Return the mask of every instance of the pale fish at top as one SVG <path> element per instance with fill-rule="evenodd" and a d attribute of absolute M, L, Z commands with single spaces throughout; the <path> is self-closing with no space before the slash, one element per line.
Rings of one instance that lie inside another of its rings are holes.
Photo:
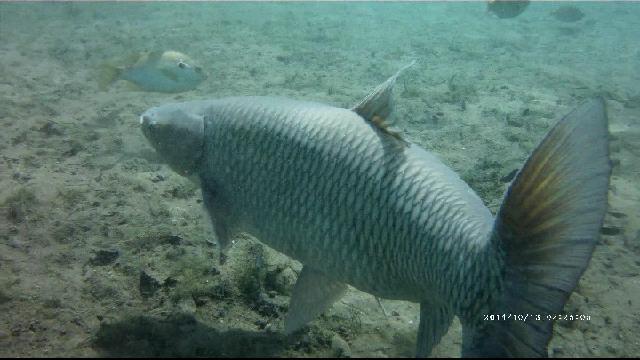
<path fill-rule="evenodd" d="M 608 122 L 603 99 L 588 100 L 559 121 L 539 144 L 514 179 L 495 218 L 471 188 L 435 156 L 391 130 L 386 120 L 392 111 L 391 92 L 399 71 L 350 110 L 317 103 L 270 97 L 236 97 L 168 104 L 148 109 L 139 118 L 144 135 L 177 173 L 198 179 L 218 240 L 224 250 L 236 232 L 247 232 L 272 247 L 302 262 L 303 268 L 294 287 L 283 330 L 291 334 L 324 311 L 342 295 L 348 284 L 379 297 L 420 302 L 420 320 L 416 355 L 427 357 L 449 327 L 454 316 L 458 316 L 463 327 L 463 356 L 546 356 L 555 314 L 559 314 L 589 262 L 605 214 L 611 166 L 608 155 Z M 512 317 L 503 321 L 485 321 L 486 314 L 505 314 Z M 513 316 L 529 316 L 527 321 L 515 320 Z"/>
<path fill-rule="evenodd" d="M 526 9 L 529 4 L 529 0 L 487 0 L 487 10 L 495 15 L 499 18 L 513 18 L 521 14 Z"/>
<path fill-rule="evenodd" d="M 157 51 L 131 55 L 117 65 L 109 63 L 103 65 L 98 84 L 103 88 L 118 80 L 127 80 L 137 89 L 147 91 L 170 93 L 176 93 L 194 89 L 208 76 L 188 55 L 175 51 Z"/>

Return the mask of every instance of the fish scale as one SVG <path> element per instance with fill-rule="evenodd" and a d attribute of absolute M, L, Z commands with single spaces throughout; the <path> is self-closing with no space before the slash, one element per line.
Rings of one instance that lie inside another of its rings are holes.
<path fill-rule="evenodd" d="M 306 264 L 326 269 L 326 259 L 320 254 L 339 253 L 339 259 L 328 264 L 339 278 L 343 272 L 355 272 L 354 285 L 366 289 L 380 288 L 379 281 L 373 280 L 371 275 L 379 268 L 388 268 L 390 272 L 385 278 L 402 278 L 413 284 L 418 283 L 420 274 L 427 266 L 427 253 L 422 261 L 411 261 L 409 266 L 401 266 L 403 259 L 419 259 L 411 249 L 415 246 L 409 239 L 416 239 L 415 233 L 421 232 L 425 241 L 440 235 L 445 228 L 435 228 L 435 233 L 430 234 L 418 228 L 421 219 L 409 216 L 411 207 L 406 204 L 440 204 L 430 211 L 423 211 L 421 216 L 437 221 L 439 214 L 449 214 L 452 203 L 419 198 L 425 185 L 434 187 L 435 194 L 439 193 L 434 181 L 418 181 L 422 178 L 429 178 L 420 161 L 399 161 L 400 157 L 389 156 L 383 164 L 391 170 L 387 171 L 366 161 L 368 154 L 384 154 L 386 150 L 382 146 L 377 134 L 354 114 L 345 110 L 342 119 L 326 113 L 327 106 L 302 104 L 301 108 L 285 112 L 277 110 L 264 111 L 265 100 L 258 103 L 248 102 L 236 110 L 232 102 L 217 113 L 209 113 L 204 135 L 210 140 L 206 153 L 222 149 L 242 150 L 242 146 L 226 127 L 249 134 L 242 139 L 250 143 L 272 161 L 262 165 L 255 161 L 233 162 L 234 155 L 228 152 L 226 157 L 216 157 L 233 164 L 235 174 L 245 179 L 255 177 L 263 181 L 246 181 L 241 192 L 228 192 L 229 202 L 250 213 L 256 235 L 286 253 L 292 252 Z M 301 202 L 294 199 L 305 199 L 310 189 L 315 189 L 314 193 L 331 201 L 306 202 L 319 205 L 313 213 L 313 207 L 300 210 Z M 294 214 L 304 218 L 305 230 L 304 234 L 287 234 L 287 227 L 298 228 L 286 221 Z M 312 171 L 300 171 L 307 168 L 299 162 L 307 156 L 297 154 L 318 154 Z M 369 227 L 369 219 L 379 219 L 380 234 L 367 233 L 362 230 Z M 205 173 L 213 173 L 225 164 L 210 163 Z M 250 209 L 254 197 L 261 197 L 260 208 Z M 215 181 L 222 183 L 242 183 L 240 179 L 231 178 Z M 228 124 L 225 119 L 243 118 L 242 124 Z M 274 168 L 275 172 L 253 172 L 257 168 Z M 402 157 L 417 157 L 410 147 Z M 349 222 L 360 224 L 358 233 L 349 226 Z M 384 289 L 382 295 L 396 292 L 395 289 Z M 370 198 L 354 195 L 364 193 L 374 194 Z M 277 229 L 270 223 L 285 221 Z M 383 179 L 380 187 L 371 177 Z M 274 211 L 288 215 L 284 217 L 273 216 Z M 353 254 L 361 254 L 355 264 Z M 314 222 L 315 218 L 323 218 L 328 221 Z M 342 138 L 344 133 L 348 134 L 346 143 Z M 382 250 L 390 247 L 391 251 L 386 253 Z M 293 126 L 302 121 L 304 126 Z M 291 187 L 282 184 L 300 184 Z M 349 219 L 336 217 L 350 215 Z"/>

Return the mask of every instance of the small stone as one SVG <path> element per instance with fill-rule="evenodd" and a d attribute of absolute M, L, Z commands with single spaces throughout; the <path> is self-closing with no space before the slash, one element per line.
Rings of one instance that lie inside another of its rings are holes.
<path fill-rule="evenodd" d="M 312 349 L 311 350 L 312 342 L 311 344 L 311 339 L 308 334 L 304 334 L 296 346 L 296 350 L 300 350 L 306 352 L 306 353 L 310 353 Z"/>
<path fill-rule="evenodd" d="M 331 340 L 331 347 L 335 357 L 342 358 L 347 358 L 351 357 L 351 351 L 349 346 L 346 341 L 336 334 L 335 333 Z"/>
<path fill-rule="evenodd" d="M 13 177 L 13 179 L 21 182 L 25 182 L 33 178 L 28 174 L 23 173 L 19 172 L 14 172 Z"/>
<path fill-rule="evenodd" d="M 209 299 L 207 296 L 194 296 L 193 299 L 197 307 L 201 307 L 206 305 Z"/>
<path fill-rule="evenodd" d="M 269 290 L 273 290 L 280 294 L 285 295 L 290 295 L 297 278 L 297 274 L 289 267 L 281 270 L 280 269 L 267 273 L 265 283 L 265 287 Z"/>
<path fill-rule="evenodd" d="M 189 297 L 187 298 L 181 299 L 178 304 L 178 307 L 181 312 L 192 315 L 196 313 L 197 309 L 197 305 L 193 298 Z"/>
<path fill-rule="evenodd" d="M 22 241 L 16 238 L 13 238 L 9 240 L 8 245 L 13 248 L 18 249 L 24 249 L 27 247 L 25 242 Z"/>
<path fill-rule="evenodd" d="M 154 295 L 155 293 L 161 286 L 160 282 L 146 272 L 143 269 L 140 273 L 139 290 L 142 296 L 146 298 Z"/>
<path fill-rule="evenodd" d="M 228 313 L 226 309 L 222 308 L 215 310 L 215 314 L 214 316 L 218 318 L 224 318 L 227 314 Z"/>
<path fill-rule="evenodd" d="M 258 300 L 255 303 L 255 310 L 261 315 L 266 317 L 275 318 L 279 317 L 281 313 L 286 312 L 286 302 L 283 297 L 270 298 L 267 294 L 261 293 Z"/>
<path fill-rule="evenodd" d="M 401 315 L 396 311 L 395 310 L 391 312 L 392 316 L 396 316 L 396 317 Z"/>
<path fill-rule="evenodd" d="M 46 308 L 53 309 L 61 308 L 62 307 L 62 303 L 60 299 L 54 298 L 49 298 L 51 299 L 47 299 L 43 302 L 43 306 Z"/>
<path fill-rule="evenodd" d="M 214 266 L 213 266 L 207 270 L 206 274 L 209 275 L 213 276 L 218 275 L 220 274 L 220 270 L 219 270 Z"/>
<path fill-rule="evenodd" d="M 111 264 L 118 258 L 120 254 L 117 249 L 112 249 L 108 250 L 99 250 L 96 252 L 94 257 L 90 259 L 90 264 L 96 266 L 105 266 Z"/>
<path fill-rule="evenodd" d="M 48 121 L 48 122 L 41 127 L 40 127 L 39 131 L 43 132 L 47 136 L 58 135 L 63 135 L 63 132 L 59 125 L 54 122 L 50 121 Z"/>
<path fill-rule="evenodd" d="M 4 292 L 2 291 L 4 290 L 0 290 L 0 304 L 3 304 L 8 302 L 12 300 L 12 298 Z"/>
<path fill-rule="evenodd" d="M 167 243 L 171 245 L 179 245 L 183 240 L 184 239 L 180 236 L 171 234 L 173 235 L 166 235 L 161 237 L 160 242 L 165 243 Z"/>
<path fill-rule="evenodd" d="M 156 174 L 155 176 L 151 178 L 151 181 L 155 183 L 160 182 L 166 180 L 166 177 L 161 174 Z"/>
<path fill-rule="evenodd" d="M 265 328 L 268 324 L 268 322 L 262 319 L 259 319 L 254 322 L 254 323 L 260 330 L 265 329 Z"/>
<path fill-rule="evenodd" d="M 167 277 L 164 281 L 162 285 L 165 287 L 174 287 L 177 285 L 178 281 L 172 277 Z"/>
<path fill-rule="evenodd" d="M 514 169 L 506 175 L 500 178 L 500 181 L 504 183 L 506 183 L 510 182 L 514 178 L 517 173 L 519 169 L 517 168 L 515 169 Z"/>
<path fill-rule="evenodd" d="M 205 240 L 205 241 L 209 246 L 216 247 L 217 245 L 217 244 L 214 240 L 208 239 Z"/>
<path fill-rule="evenodd" d="M 601 234 L 606 235 L 617 235 L 621 233 L 622 231 L 622 229 L 617 227 L 611 226 L 603 226 L 600 231 Z"/>

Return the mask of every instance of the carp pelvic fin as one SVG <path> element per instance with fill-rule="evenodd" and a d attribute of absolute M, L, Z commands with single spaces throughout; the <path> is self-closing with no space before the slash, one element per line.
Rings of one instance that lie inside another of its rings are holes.
<path fill-rule="evenodd" d="M 285 321 L 285 333 L 290 334 L 301 328 L 307 323 L 325 311 L 337 300 L 343 295 L 347 288 L 346 284 L 329 279 L 322 272 L 304 266 L 293 289 L 288 312 Z"/>

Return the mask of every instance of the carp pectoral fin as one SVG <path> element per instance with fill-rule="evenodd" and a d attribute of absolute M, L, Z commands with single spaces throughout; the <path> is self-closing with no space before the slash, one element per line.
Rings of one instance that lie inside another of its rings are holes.
<path fill-rule="evenodd" d="M 146 63 L 150 64 L 154 64 L 160 61 L 164 53 L 164 51 L 156 50 L 154 51 L 148 52 L 143 54 L 139 59 L 137 63 L 138 65 L 142 65 Z"/>
<path fill-rule="evenodd" d="M 290 334 L 299 329 L 325 311 L 337 300 L 343 295 L 347 288 L 346 284 L 329 279 L 322 273 L 307 266 L 304 266 L 293 289 L 288 311 L 285 321 L 285 333 Z"/>
<path fill-rule="evenodd" d="M 415 64 L 415 60 L 404 67 L 397 72 L 383 83 L 379 85 L 359 103 L 351 109 L 384 133 L 388 134 L 399 140 L 404 142 L 398 130 L 394 128 L 394 124 L 389 121 L 389 117 L 393 110 L 393 102 L 392 91 L 398 76 L 405 70 Z"/>
<path fill-rule="evenodd" d="M 453 319 L 453 313 L 449 307 L 445 305 L 435 305 L 429 302 L 420 302 L 420 321 L 417 340 L 417 346 L 416 357 L 421 358 L 428 357 L 434 346 L 438 344 L 443 335 L 447 332 Z"/>
<path fill-rule="evenodd" d="M 202 190 L 203 199 L 205 207 L 209 213 L 213 226 L 214 232 L 216 236 L 219 247 L 220 255 L 220 262 L 222 265 L 225 261 L 227 252 L 232 241 L 232 217 L 230 213 L 230 208 L 226 206 L 226 202 L 218 196 L 216 196 L 214 191 L 203 187 Z M 202 180 L 201 183 L 205 183 Z"/>

